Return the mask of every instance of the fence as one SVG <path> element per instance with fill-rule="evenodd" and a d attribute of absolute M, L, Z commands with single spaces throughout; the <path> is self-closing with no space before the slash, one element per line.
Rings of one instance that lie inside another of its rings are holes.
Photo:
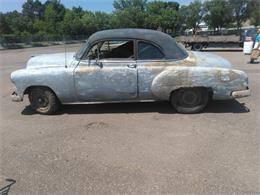
<path fill-rule="evenodd" d="M 77 35 L 73 36 L 55 35 L 29 35 L 24 36 L 6 35 L 1 35 L 0 38 L 0 44 L 3 50 L 4 49 L 20 48 L 29 47 L 45 46 L 61 44 L 67 43 L 65 44 L 73 43 L 82 42 L 86 40 L 89 36 L 90 35 Z"/>

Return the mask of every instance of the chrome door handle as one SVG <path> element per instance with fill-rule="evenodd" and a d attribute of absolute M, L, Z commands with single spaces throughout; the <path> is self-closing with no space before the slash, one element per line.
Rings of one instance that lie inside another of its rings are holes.
<path fill-rule="evenodd" d="M 94 65 L 99 67 L 102 68 L 103 68 L 103 63 L 101 62 L 94 62 Z"/>
<path fill-rule="evenodd" d="M 138 66 L 135 64 L 127 64 L 127 67 L 132 68 L 136 68 Z"/>

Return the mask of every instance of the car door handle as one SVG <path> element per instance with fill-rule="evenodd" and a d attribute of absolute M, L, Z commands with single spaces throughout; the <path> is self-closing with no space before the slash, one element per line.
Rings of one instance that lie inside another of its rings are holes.
<path fill-rule="evenodd" d="M 132 68 L 136 68 L 138 66 L 135 64 L 127 64 L 127 67 Z"/>
<path fill-rule="evenodd" d="M 94 65 L 99 67 L 102 68 L 103 68 L 103 63 L 101 62 L 94 62 Z"/>

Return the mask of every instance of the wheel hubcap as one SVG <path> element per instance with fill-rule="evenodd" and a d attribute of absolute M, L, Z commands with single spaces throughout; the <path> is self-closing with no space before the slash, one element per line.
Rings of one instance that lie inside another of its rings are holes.
<path fill-rule="evenodd" d="M 43 96 L 39 96 L 32 98 L 34 99 L 33 103 L 34 102 L 33 104 L 35 108 L 43 108 L 47 107 L 48 103 L 48 101 L 47 96 L 46 98 L 43 94 Z"/>
<path fill-rule="evenodd" d="M 43 99 L 42 98 L 38 98 L 38 103 L 42 103 L 43 101 Z"/>
<path fill-rule="evenodd" d="M 183 91 L 180 95 L 179 101 L 179 105 L 180 105 L 184 107 L 193 107 L 198 106 L 201 102 L 201 97 L 199 93 L 195 91 Z"/>

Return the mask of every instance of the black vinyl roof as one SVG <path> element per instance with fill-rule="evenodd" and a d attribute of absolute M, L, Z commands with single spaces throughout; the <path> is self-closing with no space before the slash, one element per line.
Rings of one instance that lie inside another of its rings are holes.
<path fill-rule="evenodd" d="M 135 39 L 149 41 L 154 43 L 158 45 L 162 50 L 164 54 L 166 59 L 182 59 L 187 57 L 187 52 L 177 44 L 174 38 L 173 38 L 169 35 L 165 33 L 158 31 L 146 29 L 113 29 L 111 30 L 106 30 L 97 32 L 90 36 L 88 40 L 91 45 L 99 40 L 114 39 Z"/>

